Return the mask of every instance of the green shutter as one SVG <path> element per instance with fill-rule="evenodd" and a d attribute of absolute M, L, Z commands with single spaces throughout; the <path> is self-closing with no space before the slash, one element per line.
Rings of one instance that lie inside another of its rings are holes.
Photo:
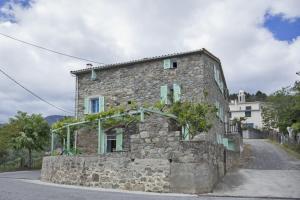
<path fill-rule="evenodd" d="M 89 102 L 90 104 L 89 100 L 90 99 L 86 97 L 84 100 L 84 114 L 89 114 L 90 109 L 89 108 Z"/>
<path fill-rule="evenodd" d="M 228 138 L 223 138 L 223 143 L 224 147 L 228 148 Z"/>
<path fill-rule="evenodd" d="M 161 103 L 163 104 L 167 104 L 168 102 L 168 86 L 166 85 L 162 86 L 161 85 L 160 91 L 160 95 Z"/>
<path fill-rule="evenodd" d="M 95 70 L 93 69 L 91 73 L 91 80 L 96 80 L 97 76 Z"/>
<path fill-rule="evenodd" d="M 100 133 L 100 153 L 102 154 L 106 152 L 106 144 L 107 140 L 106 142 L 106 136 L 104 131 L 103 128 L 101 128 Z"/>
<path fill-rule="evenodd" d="M 123 149 L 123 129 L 121 128 L 117 128 L 116 131 L 116 135 L 117 133 L 116 138 L 116 151 L 122 151 Z"/>
<path fill-rule="evenodd" d="M 181 97 L 181 89 L 179 85 L 175 84 L 173 84 L 174 97 L 172 98 L 174 98 L 174 102 L 180 101 Z"/>
<path fill-rule="evenodd" d="M 101 96 L 99 98 L 99 112 L 103 112 L 104 111 L 105 103 L 104 105 L 105 101 L 104 103 L 104 98 L 105 97 Z"/>
<path fill-rule="evenodd" d="M 169 59 L 164 59 L 163 63 L 164 69 L 168 69 L 171 68 L 171 60 Z"/>
<path fill-rule="evenodd" d="M 189 135 L 190 137 L 189 132 L 189 128 L 188 123 L 187 125 L 182 127 L 182 132 L 183 140 L 189 140 L 190 139 Z"/>
<path fill-rule="evenodd" d="M 216 82 L 217 80 L 217 71 L 215 63 L 214 65 L 214 76 Z"/>
<path fill-rule="evenodd" d="M 222 144 L 222 136 L 219 134 L 217 134 L 217 142 L 218 144 Z"/>
<path fill-rule="evenodd" d="M 229 140 L 228 143 L 228 150 L 234 151 L 235 149 L 235 145 L 233 141 Z"/>

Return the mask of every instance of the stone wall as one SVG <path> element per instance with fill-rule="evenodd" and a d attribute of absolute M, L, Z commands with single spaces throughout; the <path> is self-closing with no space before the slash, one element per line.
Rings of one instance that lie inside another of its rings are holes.
<path fill-rule="evenodd" d="M 240 164 L 240 152 L 228 150 L 226 150 L 226 171 L 230 171 L 234 170 L 238 168 Z"/>
<path fill-rule="evenodd" d="M 94 156 L 54 156 L 44 157 L 41 179 L 43 181 L 65 184 L 100 187 L 103 188 L 114 188 L 128 190 L 158 192 L 171 192 L 194 193 L 200 193 L 211 192 L 213 187 L 224 174 L 224 167 L 222 153 L 223 147 L 202 141 L 188 142 L 181 141 L 172 155 L 168 158 L 136 158 L 133 154 L 126 152 L 119 152 Z"/>
<path fill-rule="evenodd" d="M 55 156 L 45 157 L 43 160 L 43 166 L 41 176 L 42 181 L 65 184 L 100 187 L 103 188 L 115 188 L 127 190 L 161 192 L 169 192 L 170 184 L 169 179 L 170 165 L 168 160 L 158 159 L 130 159 L 130 156 L 127 156 L 122 153 L 113 153 L 114 155 L 106 154 L 108 155 L 94 156 Z"/>
<path fill-rule="evenodd" d="M 220 71 L 224 82 L 224 88 L 227 90 L 225 81 L 220 64 L 215 60 L 205 54 L 197 53 L 175 56 L 171 58 L 177 62 L 177 69 L 163 69 L 163 59 L 159 59 L 116 67 L 96 70 L 97 80 L 90 80 L 91 71 L 85 73 L 77 74 L 78 84 L 78 101 L 77 112 L 79 118 L 83 117 L 84 105 L 84 98 L 89 97 L 105 96 L 105 107 L 121 104 L 126 104 L 130 101 L 137 102 L 138 105 L 148 104 L 152 105 L 160 100 L 160 87 L 163 85 L 172 85 L 175 83 L 181 86 L 181 97 L 182 101 L 189 101 L 200 102 L 207 101 L 214 105 L 217 99 L 224 108 L 224 114 L 227 114 L 228 108 L 228 100 L 225 95 L 221 91 L 214 78 L 214 63 Z M 216 142 L 216 134 L 223 135 L 225 131 L 224 123 L 217 119 L 212 122 L 215 126 L 209 132 L 209 140 Z"/>
<path fill-rule="evenodd" d="M 202 193 L 211 192 L 214 186 L 225 173 L 225 169 L 235 165 L 236 154 L 226 153 L 227 157 L 224 157 L 224 146 L 206 140 L 194 141 L 182 141 L 180 129 L 175 121 L 157 114 L 145 115 L 145 122 L 138 123 L 125 132 L 124 138 L 126 138 L 127 151 L 121 152 L 108 153 L 99 155 L 92 153 L 92 155 L 66 156 L 51 156 L 43 158 L 43 164 L 41 177 L 43 181 L 58 183 L 121 189 L 130 190 L 162 192 Z M 93 135 L 87 138 L 97 141 Z M 88 144 L 90 141 L 83 141 Z M 226 162 L 225 158 L 230 159 Z"/>

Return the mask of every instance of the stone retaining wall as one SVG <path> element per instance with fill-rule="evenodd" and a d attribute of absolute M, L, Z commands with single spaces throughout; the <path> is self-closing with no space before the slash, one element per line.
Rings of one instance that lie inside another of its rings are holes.
<path fill-rule="evenodd" d="M 104 188 L 115 188 L 127 190 L 159 192 L 203 193 L 212 191 L 213 187 L 224 174 L 223 152 L 224 150 L 221 145 L 216 145 L 202 141 L 195 141 L 193 142 L 180 142 L 176 151 L 167 158 L 136 158 L 133 154 L 124 152 L 118 152 L 96 156 L 51 156 L 43 158 L 43 166 L 41 176 L 42 181 L 75 185 L 92 186 Z"/>

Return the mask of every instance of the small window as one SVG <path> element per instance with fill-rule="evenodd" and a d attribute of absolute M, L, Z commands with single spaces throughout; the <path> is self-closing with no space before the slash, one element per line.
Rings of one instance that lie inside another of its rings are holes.
<path fill-rule="evenodd" d="M 229 112 L 229 118 L 232 118 L 232 114 L 233 113 Z"/>
<path fill-rule="evenodd" d="M 251 117 L 251 111 L 245 111 L 245 117 Z"/>
<path fill-rule="evenodd" d="M 176 70 L 177 66 L 177 62 L 173 62 L 172 64 L 173 68 L 175 68 Z"/>
<path fill-rule="evenodd" d="M 128 101 L 128 105 L 132 104 L 132 101 Z"/>
<path fill-rule="evenodd" d="M 251 110 L 251 106 L 246 106 L 246 110 Z"/>

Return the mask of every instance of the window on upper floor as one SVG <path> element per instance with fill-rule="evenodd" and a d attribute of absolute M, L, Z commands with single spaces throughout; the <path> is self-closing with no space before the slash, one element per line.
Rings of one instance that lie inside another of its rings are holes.
<path fill-rule="evenodd" d="M 217 65 L 214 64 L 213 66 L 214 68 L 214 78 L 219 88 L 224 95 L 224 85 L 220 70 L 218 69 Z"/>
<path fill-rule="evenodd" d="M 245 117 L 251 117 L 251 111 L 245 111 Z"/>
<path fill-rule="evenodd" d="M 245 110 L 246 109 L 247 110 L 251 110 L 251 106 L 246 106 Z"/>
<path fill-rule="evenodd" d="M 160 91 L 160 95 L 161 103 L 166 104 L 172 104 L 174 102 L 180 101 L 181 97 L 181 89 L 180 85 L 176 84 L 174 84 L 171 86 L 165 85 L 161 86 Z"/>
<path fill-rule="evenodd" d="M 179 66 L 178 65 L 177 61 L 173 58 L 174 59 L 164 59 L 163 61 L 163 65 L 164 69 L 175 69 Z"/>
<path fill-rule="evenodd" d="M 84 100 L 84 114 L 96 113 L 104 111 L 104 97 L 102 96 L 98 96 L 100 97 L 86 97 Z"/>

